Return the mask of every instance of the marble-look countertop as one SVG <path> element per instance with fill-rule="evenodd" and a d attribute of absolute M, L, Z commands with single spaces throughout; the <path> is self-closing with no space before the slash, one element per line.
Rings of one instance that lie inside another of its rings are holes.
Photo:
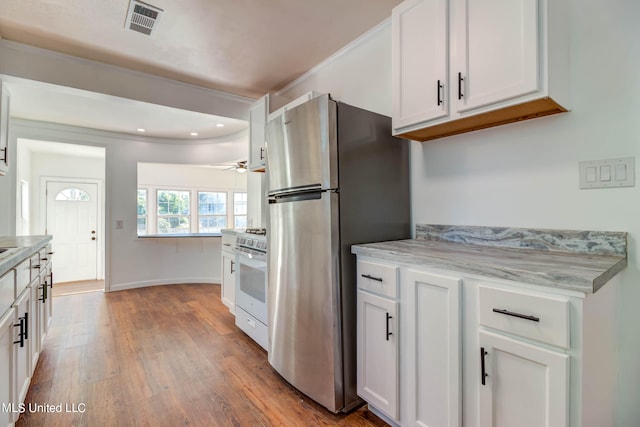
<path fill-rule="evenodd" d="M 585 293 L 594 293 L 627 265 L 626 255 L 603 255 L 505 247 L 496 247 L 419 239 L 404 240 L 356 245 L 352 246 L 353 254 L 409 265 L 446 270 L 458 273 L 510 280 L 535 285 L 577 291 Z"/>
<path fill-rule="evenodd" d="M 38 251 L 44 247 L 52 240 L 52 236 L 42 235 L 37 236 L 16 236 L 8 237 L 0 236 L 0 248 L 13 248 L 6 252 L 0 254 L 0 276 L 1 276 L 37 251 Z"/>

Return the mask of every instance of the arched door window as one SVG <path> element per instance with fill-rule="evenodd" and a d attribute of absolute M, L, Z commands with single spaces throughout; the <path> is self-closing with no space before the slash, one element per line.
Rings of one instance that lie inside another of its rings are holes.
<path fill-rule="evenodd" d="M 68 188 L 59 192 L 56 196 L 55 201 L 90 201 L 90 196 L 83 190 L 76 188 Z"/>

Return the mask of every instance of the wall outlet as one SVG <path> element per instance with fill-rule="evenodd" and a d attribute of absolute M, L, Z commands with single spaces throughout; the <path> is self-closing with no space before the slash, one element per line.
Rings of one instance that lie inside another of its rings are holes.
<path fill-rule="evenodd" d="M 122 220 L 116 220 L 115 223 L 115 228 L 118 229 L 123 229 L 123 225 L 124 221 Z"/>
<path fill-rule="evenodd" d="M 635 164 L 634 157 L 590 161 L 584 161 L 579 163 L 580 173 L 580 189 L 606 188 L 631 187 L 635 187 Z"/>

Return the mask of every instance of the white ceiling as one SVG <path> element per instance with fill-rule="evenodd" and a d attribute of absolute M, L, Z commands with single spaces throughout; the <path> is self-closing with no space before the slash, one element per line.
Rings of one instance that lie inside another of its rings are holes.
<path fill-rule="evenodd" d="M 152 35 L 148 36 L 126 29 L 124 24 L 130 0 L 0 0 L 0 36 L 4 39 L 127 68 L 237 95 L 256 98 L 267 92 L 277 91 L 350 42 L 389 17 L 392 8 L 402 0 L 236 0 L 231 1 L 199 0 L 148 0 L 151 4 L 164 10 Z M 201 138 L 216 138 L 246 129 L 247 124 L 236 120 L 226 121 L 222 118 L 84 92 L 15 80 L 11 83 L 12 97 L 12 116 L 135 134 L 137 127 L 148 128 L 148 135 L 172 138 L 194 138 L 187 134 L 195 130 Z M 222 129 L 214 126 L 221 121 L 226 125 Z"/>
<path fill-rule="evenodd" d="M 10 85 L 11 101 L 11 116 L 17 118 L 70 125 L 86 128 L 104 130 L 128 134 L 136 134 L 150 137 L 176 139 L 208 140 L 227 137 L 247 130 L 248 126 L 246 121 L 189 111 L 76 89 L 11 77 L 2 77 Z M 193 131 L 198 135 L 190 135 Z M 144 128 L 144 132 L 137 131 Z"/>

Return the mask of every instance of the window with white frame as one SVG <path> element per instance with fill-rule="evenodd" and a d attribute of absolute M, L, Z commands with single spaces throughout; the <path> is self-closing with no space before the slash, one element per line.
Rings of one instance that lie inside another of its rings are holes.
<path fill-rule="evenodd" d="M 225 168 L 216 168 L 200 165 L 188 165 L 139 162 L 137 180 L 137 235 L 151 237 L 155 235 L 174 235 L 220 234 L 221 229 L 244 228 L 248 226 L 247 198 L 246 194 L 247 176 Z"/>
<path fill-rule="evenodd" d="M 247 228 L 247 192 L 234 192 L 234 197 L 233 201 L 234 207 L 234 228 Z"/>
<path fill-rule="evenodd" d="M 220 192 L 198 191 L 198 233 L 219 233 L 223 228 L 227 228 L 227 192 Z"/>
<path fill-rule="evenodd" d="M 147 208 L 148 204 L 147 189 L 138 189 L 137 194 L 137 231 L 138 235 L 146 235 L 148 232 L 147 225 L 148 227 L 148 213 Z"/>
<path fill-rule="evenodd" d="M 181 234 L 190 233 L 190 192 L 177 190 L 157 190 L 157 196 L 156 200 L 157 210 L 157 234 Z"/>

